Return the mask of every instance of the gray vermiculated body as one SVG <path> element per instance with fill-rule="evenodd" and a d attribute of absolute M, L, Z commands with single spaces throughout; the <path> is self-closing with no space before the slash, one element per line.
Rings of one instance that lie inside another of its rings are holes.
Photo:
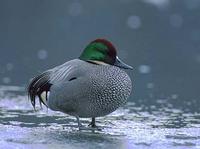
<path fill-rule="evenodd" d="M 50 70 L 52 73 L 50 81 L 53 84 L 50 90 L 50 93 L 48 101 L 48 105 L 52 110 L 61 111 L 68 114 L 81 117 L 97 117 L 106 115 L 116 110 L 117 108 L 126 103 L 127 99 L 130 95 L 132 86 L 131 81 L 129 77 L 126 72 L 119 68 L 114 66 L 108 65 L 98 65 L 89 63 L 78 59 L 74 59 L 62 65 Z"/>

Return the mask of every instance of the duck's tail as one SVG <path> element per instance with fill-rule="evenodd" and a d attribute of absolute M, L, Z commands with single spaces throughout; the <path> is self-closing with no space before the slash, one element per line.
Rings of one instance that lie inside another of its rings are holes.
<path fill-rule="evenodd" d="M 32 79 L 32 80 L 29 85 L 27 89 L 28 91 L 28 96 L 31 101 L 31 103 L 35 110 L 35 104 L 36 102 L 35 103 L 36 96 L 38 96 L 40 104 L 45 104 L 43 105 L 47 106 L 47 101 L 48 93 L 50 90 L 51 85 L 53 85 L 49 82 L 50 80 L 50 73 L 52 72 L 49 71 L 45 72 L 39 75 Z"/>

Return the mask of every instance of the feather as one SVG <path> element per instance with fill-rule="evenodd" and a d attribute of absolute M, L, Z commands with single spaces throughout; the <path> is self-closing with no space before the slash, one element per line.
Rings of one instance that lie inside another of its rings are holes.
<path fill-rule="evenodd" d="M 39 103 L 44 105 L 47 107 L 48 107 L 47 103 L 48 97 L 48 92 L 50 92 L 50 89 L 53 84 L 58 84 L 62 82 L 68 81 L 70 74 L 73 70 L 72 70 L 74 67 L 68 63 L 63 63 L 65 64 L 56 67 L 52 69 L 48 70 L 32 79 L 28 87 L 28 96 L 31 101 L 31 103 L 35 110 L 35 101 L 37 96 L 39 99 Z M 45 96 L 44 94 L 45 92 Z M 74 80 L 74 77 L 73 78 Z"/>
<path fill-rule="evenodd" d="M 45 105 L 46 107 L 47 105 L 45 101 L 48 101 L 47 96 L 42 97 L 42 93 L 45 92 L 46 92 L 46 95 L 48 91 L 49 91 L 52 84 L 50 82 L 50 77 L 51 71 L 47 71 L 39 75 L 34 78 L 33 78 L 28 87 L 28 96 L 31 101 L 31 103 L 35 110 L 35 99 L 37 95 L 39 99 L 39 102 Z"/>

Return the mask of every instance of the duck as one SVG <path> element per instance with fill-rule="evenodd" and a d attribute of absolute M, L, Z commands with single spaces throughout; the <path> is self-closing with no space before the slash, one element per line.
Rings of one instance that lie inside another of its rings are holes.
<path fill-rule="evenodd" d="M 106 39 L 99 38 L 89 43 L 78 58 L 68 61 L 61 65 L 55 67 L 51 69 L 45 71 L 39 74 L 31 80 L 28 86 L 28 96 L 35 110 L 36 104 L 36 99 L 38 99 L 41 105 L 43 104 L 48 108 L 54 111 L 59 111 L 71 116 L 75 116 L 77 121 L 79 130 L 85 128 L 81 123 L 80 118 L 91 118 L 91 123 L 87 126 L 92 126 L 89 128 L 97 128 L 95 119 L 98 117 L 102 117 L 107 115 L 113 112 L 117 109 L 125 104 L 127 100 L 131 93 L 132 87 L 132 82 L 129 76 L 125 71 L 125 69 L 133 69 L 133 67 L 123 62 L 117 55 L 117 51 L 113 44 Z"/>

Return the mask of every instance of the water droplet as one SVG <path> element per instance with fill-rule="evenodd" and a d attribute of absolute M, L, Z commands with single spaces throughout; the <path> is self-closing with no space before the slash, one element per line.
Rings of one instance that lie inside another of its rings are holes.
<path fill-rule="evenodd" d="M 6 69 L 9 71 L 13 70 L 14 66 L 12 63 L 7 63 L 6 65 Z"/>
<path fill-rule="evenodd" d="M 68 10 L 70 15 L 72 16 L 76 16 L 80 15 L 82 11 L 82 7 L 81 3 L 77 2 L 74 2 L 69 5 L 69 10 Z"/>
<path fill-rule="evenodd" d="M 47 58 L 48 56 L 48 54 L 46 50 L 42 49 L 38 51 L 37 55 L 39 59 L 43 60 Z"/>
<path fill-rule="evenodd" d="M 4 77 L 2 80 L 3 83 L 5 84 L 9 84 L 11 81 L 12 80 L 8 77 Z"/>
<path fill-rule="evenodd" d="M 183 22 L 183 19 L 181 15 L 177 14 L 174 14 L 170 16 L 169 21 L 171 25 L 171 26 L 176 27 L 181 27 Z"/>
<path fill-rule="evenodd" d="M 142 74 L 146 74 L 150 73 L 151 69 L 151 67 L 147 65 L 140 65 L 139 68 L 139 72 Z"/>
<path fill-rule="evenodd" d="M 130 28 L 135 29 L 137 29 L 141 27 L 141 20 L 139 16 L 130 16 L 129 18 L 128 16 L 127 24 Z"/>

